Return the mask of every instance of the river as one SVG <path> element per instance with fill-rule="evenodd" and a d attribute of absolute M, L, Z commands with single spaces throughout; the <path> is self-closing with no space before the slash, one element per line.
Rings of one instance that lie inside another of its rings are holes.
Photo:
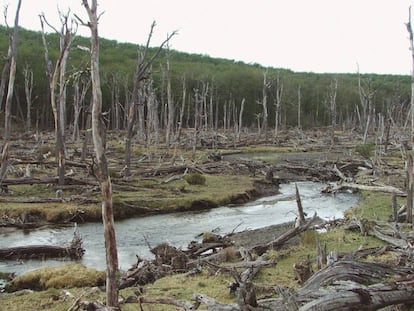
<path fill-rule="evenodd" d="M 223 235 L 232 231 L 242 231 L 248 229 L 255 229 L 294 220 L 296 216 L 295 183 L 281 184 L 280 194 L 259 199 L 240 206 L 225 206 L 200 212 L 186 212 L 149 216 L 119 221 L 115 224 L 120 269 L 125 270 L 131 267 L 136 261 L 136 255 L 146 258 L 152 258 L 147 242 L 153 247 L 162 242 L 167 242 L 177 247 L 186 247 L 191 240 L 195 240 L 197 235 L 205 231 L 214 231 Z M 320 189 L 326 185 L 321 183 L 309 182 L 297 182 L 305 212 L 310 216 L 316 212 L 318 216 L 327 220 L 341 218 L 345 210 L 355 205 L 360 200 L 358 196 L 350 193 L 322 194 Z M 64 245 L 72 240 L 74 227 L 63 227 L 49 228 L 26 231 L 16 230 L 0 234 L 0 248 L 28 245 Z M 103 235 L 103 226 L 99 223 L 89 223 L 76 226 L 84 242 L 85 254 L 81 262 L 87 266 L 101 270 L 105 270 L 105 257 Z M 19 274 L 41 267 L 62 264 L 61 260 L 27 260 L 23 261 L 0 261 L 0 272 L 15 272 Z"/>

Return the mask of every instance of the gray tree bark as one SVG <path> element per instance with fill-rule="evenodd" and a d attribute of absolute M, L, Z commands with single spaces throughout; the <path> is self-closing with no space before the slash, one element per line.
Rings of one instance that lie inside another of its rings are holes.
<path fill-rule="evenodd" d="M 23 71 L 24 79 L 25 90 L 26 102 L 26 130 L 29 131 L 31 130 L 31 112 L 32 100 L 33 80 L 33 70 L 32 70 L 27 66 L 26 66 Z"/>
<path fill-rule="evenodd" d="M 65 172 L 65 159 L 66 153 L 65 142 L 66 92 L 66 65 L 71 45 L 74 39 L 74 35 L 76 31 L 73 31 L 73 25 L 69 26 L 68 15 L 61 15 L 62 26 L 60 32 L 48 23 L 44 15 L 39 15 L 40 19 L 42 31 L 42 39 L 45 51 L 46 72 L 49 82 L 51 107 L 53 112 L 55 132 L 56 150 L 56 158 L 58 162 L 58 171 L 59 183 L 60 185 L 64 184 Z M 59 35 L 60 42 L 59 57 L 52 71 L 52 63 L 50 59 L 47 44 L 44 28 L 45 23 Z"/>
<path fill-rule="evenodd" d="M 8 89 L 6 98 L 5 109 L 5 125 L 4 138 L 6 141 L 10 139 L 11 131 L 11 110 L 12 100 L 14 92 L 14 85 L 16 72 L 17 56 L 17 49 L 19 29 L 19 15 L 21 4 L 21 0 L 19 0 L 17 6 L 14 24 L 14 28 L 13 33 L 10 44 L 11 53 L 10 66 Z"/>
<path fill-rule="evenodd" d="M 112 188 L 110 177 L 108 173 L 108 165 L 105 153 L 105 146 L 103 138 L 101 116 L 102 118 L 102 96 L 99 67 L 99 40 L 98 29 L 97 0 L 92 0 L 90 6 L 88 0 L 82 0 L 84 6 L 89 17 L 89 22 L 86 24 L 82 22 L 82 24 L 87 25 L 91 31 L 91 68 L 92 90 L 92 99 L 93 103 L 92 110 L 92 134 L 97 164 L 97 177 L 100 185 L 102 196 L 102 213 L 104 232 L 106 255 L 106 305 L 114 309 L 119 309 L 118 296 L 118 276 L 119 272 L 117 246 L 115 232 L 113 213 Z"/>

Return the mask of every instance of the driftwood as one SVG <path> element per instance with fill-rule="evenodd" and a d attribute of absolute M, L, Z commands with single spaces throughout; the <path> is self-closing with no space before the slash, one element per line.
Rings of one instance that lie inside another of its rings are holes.
<path fill-rule="evenodd" d="M 384 307 L 397 304 L 414 302 L 414 288 L 410 285 L 413 281 L 413 276 L 414 271 L 412 268 L 396 267 L 381 263 L 349 261 L 339 261 L 325 268 L 313 275 L 297 293 L 297 300 L 301 305 L 300 310 L 357 310 L 375 310 Z M 397 276 L 399 274 L 402 278 L 392 281 L 388 281 L 388 278 Z"/>
<path fill-rule="evenodd" d="M 408 233 L 398 230 L 398 226 L 394 223 L 381 222 L 375 221 L 368 221 L 365 219 L 360 219 L 354 218 L 348 228 L 352 228 L 352 224 L 358 227 L 362 234 L 366 234 L 377 237 L 377 238 L 401 249 L 414 249 L 414 235 L 410 232 Z M 389 228 L 387 229 L 383 227 Z"/>
<path fill-rule="evenodd" d="M 265 244 L 261 244 L 251 247 L 251 251 L 259 255 L 261 255 L 270 249 L 274 249 L 280 247 L 289 240 L 300 233 L 308 229 L 311 225 L 317 218 L 317 215 L 315 214 L 312 219 L 308 220 L 308 222 L 303 225 L 294 227 L 283 234 L 274 240 Z"/>
<path fill-rule="evenodd" d="M 68 258 L 72 259 L 77 260 L 82 258 L 85 250 L 82 247 L 82 240 L 79 235 L 75 232 L 74 237 L 69 246 L 65 247 L 64 246 L 42 245 L 33 245 L 23 246 L 17 247 L 5 248 L 0 249 L 0 259 L 5 260 L 35 259 L 58 258 Z"/>
<path fill-rule="evenodd" d="M 389 306 L 401 304 L 405 304 L 412 305 L 414 302 L 414 287 L 401 284 L 397 282 L 383 284 L 383 283 L 365 287 L 356 287 L 348 289 L 341 289 L 327 293 L 322 297 L 312 301 L 300 307 L 299 311 L 323 310 L 327 311 L 346 310 L 377 310 Z"/>
<path fill-rule="evenodd" d="M 377 192 L 394 193 L 397 195 L 402 196 L 406 196 L 405 192 L 393 186 L 385 185 L 376 186 L 374 185 L 366 185 L 354 183 L 343 182 L 336 185 L 327 187 L 321 192 L 328 193 L 334 193 L 343 190 L 360 190 Z"/>

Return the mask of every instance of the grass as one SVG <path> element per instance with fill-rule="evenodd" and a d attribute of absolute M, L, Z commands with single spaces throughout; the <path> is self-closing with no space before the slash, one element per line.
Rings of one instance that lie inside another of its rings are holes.
<path fill-rule="evenodd" d="M 89 268 L 79 263 L 69 264 L 52 267 L 48 267 L 37 269 L 15 278 L 5 287 L 10 290 L 14 290 L 22 288 L 28 288 L 36 290 L 45 290 L 51 288 L 64 288 L 68 286 L 75 287 L 90 287 L 104 284 L 105 276 L 104 272 Z"/>
<path fill-rule="evenodd" d="M 139 181 L 135 184 L 139 187 L 136 191 L 114 190 L 113 194 L 114 210 L 116 219 L 122 219 L 134 216 L 142 215 L 143 211 L 139 207 L 145 207 L 150 213 L 151 209 L 165 211 L 188 210 L 194 208 L 193 201 L 204 201 L 210 207 L 217 206 L 230 203 L 235 197 L 248 193 L 253 190 L 253 178 L 248 176 L 236 175 L 203 175 L 206 181 L 204 185 L 190 185 L 184 180 L 178 180 L 168 183 L 163 184 L 159 181 Z M 75 202 L 32 203 L 10 202 L 0 204 L 0 218 L 11 218 L 16 220 L 37 221 L 43 221 L 57 223 L 68 221 L 79 209 L 84 211 L 83 217 L 90 221 L 101 221 L 101 208 L 100 204 L 79 204 Z M 54 192 L 45 193 L 39 184 L 37 190 L 30 193 L 43 193 L 42 197 L 54 197 Z M 64 196 L 71 196 L 65 190 Z"/>
<path fill-rule="evenodd" d="M 392 195 L 388 193 L 361 191 L 362 201 L 355 207 L 347 211 L 345 215 L 346 217 L 350 217 L 354 216 L 360 218 L 365 218 L 374 220 L 389 221 L 393 213 L 392 208 Z M 404 204 L 406 199 L 399 197 L 397 201 L 397 206 Z"/>
<path fill-rule="evenodd" d="M 209 202 L 211 207 L 229 203 L 234 196 L 241 195 L 253 190 L 253 179 L 247 176 L 233 175 L 204 175 L 206 180 L 204 185 L 193 185 L 189 184 L 184 180 L 178 180 L 164 184 L 155 184 L 149 189 L 138 190 L 134 192 L 127 191 L 123 192 L 122 191 L 114 193 L 114 198 L 115 202 L 120 202 L 127 201 L 128 203 L 166 211 L 183 210 L 191 209 L 193 201 L 202 201 Z"/>
<path fill-rule="evenodd" d="M 114 189 L 114 202 L 118 217 L 126 217 L 138 212 L 133 206 L 168 211 L 191 209 L 194 201 L 205 201 L 212 206 L 225 204 L 253 189 L 253 179 L 247 176 L 235 175 L 205 175 L 206 180 L 204 185 L 190 185 L 184 179 L 162 184 L 169 176 L 162 179 L 149 177 L 132 179 L 129 184 L 137 188 L 133 191 Z M 94 287 L 102 282 L 105 273 L 76 264 L 34 271 L 20 277 L 18 282 L 25 283 L 40 290 L 29 294 L 0 296 L 0 310 L 21 311 L 42 310 L 49 311 L 68 310 L 77 298 L 82 296 L 82 300 L 105 300 L 105 293 Z M 291 288 L 299 287 L 294 278 L 293 265 L 306 259 L 316 262 L 316 236 L 322 245 L 326 245 L 327 250 L 342 253 L 350 252 L 361 247 L 366 248 L 385 245 L 374 237 L 364 236 L 357 232 L 337 228 L 323 233 L 312 231 L 301 234 L 299 244 L 279 250 L 269 251 L 269 257 L 277 259 L 277 266 L 262 269 L 253 282 L 257 287 L 258 298 L 275 296 L 274 287 L 280 285 Z M 235 302 L 235 297 L 229 293 L 228 286 L 234 279 L 228 274 L 214 272 L 205 268 L 201 274 L 192 276 L 181 274 L 165 277 L 143 288 L 144 295 L 150 297 L 168 297 L 179 299 L 192 300 L 193 295 L 198 292 L 208 295 L 224 303 Z M 44 203 L 40 204 L 10 203 L 0 203 L 0 217 L 21 217 L 29 215 L 39 215 L 52 222 L 66 219 L 78 209 L 84 210 L 92 218 L 100 220 L 100 204 L 81 205 L 73 203 Z M 362 198 L 358 206 L 346 212 L 347 217 L 355 216 L 360 218 L 386 220 L 392 214 L 390 194 L 362 192 Z M 55 197 L 55 188 L 45 185 L 36 186 L 16 186 L 12 188 L 15 196 L 34 196 Z M 242 152 L 264 152 L 273 158 L 277 152 L 290 152 L 293 148 L 279 148 L 271 146 L 261 146 L 253 148 L 243 148 Z M 123 144 L 111 142 L 113 150 L 110 158 L 118 158 L 123 151 Z M 163 305 L 144 306 L 145 310 L 160 311 L 176 310 L 175 307 Z M 120 297 L 126 297 L 136 292 L 139 288 L 129 288 L 120 291 Z M 138 158 L 147 153 L 146 149 L 133 146 L 134 152 Z M 139 306 L 135 304 L 122 305 L 122 311 L 138 310 Z M 366 260 L 389 260 L 392 255 L 386 254 L 379 258 L 369 258 Z M 190 153 L 180 152 L 186 160 L 190 158 Z M 201 159 L 206 155 L 197 151 L 196 158 Z M 65 195 L 76 194 L 76 191 L 64 191 Z M 116 169 L 114 165 L 113 175 L 118 178 Z M 99 191 L 91 195 L 99 198 Z M 399 198 L 399 204 L 403 204 L 404 200 Z M 127 202 L 132 208 L 121 204 Z M 314 272 L 318 268 L 313 264 Z"/>
<path fill-rule="evenodd" d="M 300 243 L 292 247 L 279 250 L 269 251 L 269 257 L 277 259 L 277 266 L 262 269 L 254 281 L 258 289 L 257 293 L 258 298 L 275 296 L 274 287 L 280 285 L 291 288 L 300 286 L 294 278 L 293 265 L 309 258 L 313 264 L 313 270 L 316 271 L 316 235 L 318 237 L 322 246 L 326 244 L 327 252 L 335 250 L 339 253 L 347 253 L 359 248 L 368 248 L 385 245 L 381 240 L 368 236 L 363 236 L 357 231 L 346 231 L 342 227 L 322 233 L 314 231 L 302 233 L 300 237 Z M 64 286 L 65 282 L 70 282 L 67 290 L 76 297 L 82 295 L 85 300 L 97 299 L 103 301 L 106 294 L 90 288 L 91 282 L 96 282 L 102 278 L 102 272 L 92 272 L 92 277 L 83 278 L 84 272 L 77 272 L 69 275 L 50 268 L 33 274 L 25 275 L 23 279 L 32 279 L 26 282 L 37 282 L 41 288 L 55 287 L 28 295 L 18 296 L 6 296 L 0 298 L 0 304 L 9 310 L 17 310 L 21 311 L 37 309 L 48 310 L 67 310 L 73 302 L 75 298 L 70 298 L 60 289 L 55 289 Z M 167 297 L 186 300 L 191 300 L 194 294 L 199 292 L 213 297 L 219 301 L 225 303 L 235 302 L 235 297 L 229 293 L 228 286 L 233 280 L 231 276 L 225 273 L 214 273 L 205 268 L 201 275 L 189 276 L 180 274 L 162 278 L 144 288 L 145 296 L 152 297 Z M 347 212 L 347 214 L 372 219 L 386 220 L 390 214 L 390 197 L 386 194 L 363 192 L 361 202 L 354 208 Z M 164 305 L 151 305 L 148 310 L 156 311 L 176 310 L 172 307 Z M 137 305 L 129 304 L 121 307 L 123 311 L 136 310 Z M 125 297 L 133 293 L 134 288 L 122 290 L 120 295 Z M 381 258 L 368 258 L 374 260 L 389 261 L 392 255 L 386 254 Z M 75 266 L 70 268 L 63 268 L 67 271 L 84 271 L 81 267 Z M 207 176 L 206 188 L 216 177 Z M 78 274 L 80 279 L 73 279 L 73 274 Z M 28 305 L 27 300 L 32 301 Z"/>

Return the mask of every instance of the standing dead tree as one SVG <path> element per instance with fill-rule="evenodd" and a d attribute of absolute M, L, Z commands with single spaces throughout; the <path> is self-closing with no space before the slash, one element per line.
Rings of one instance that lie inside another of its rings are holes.
<path fill-rule="evenodd" d="M 407 29 L 409 33 L 410 47 L 412 58 L 412 64 L 411 95 L 410 103 L 411 111 L 411 153 L 408 154 L 406 158 L 407 176 L 407 222 L 412 223 L 413 198 L 414 188 L 413 158 L 414 148 L 414 51 L 413 32 L 411 22 L 411 8 L 410 6 L 408 21 L 406 25 Z"/>
<path fill-rule="evenodd" d="M 32 101 L 33 81 L 33 70 L 27 65 L 26 65 L 23 71 L 26 101 L 26 130 L 30 132 L 31 126 L 31 113 Z"/>
<path fill-rule="evenodd" d="M 259 133 L 259 138 L 261 132 L 264 132 L 265 138 L 265 140 L 267 140 L 268 122 L 268 114 L 267 97 L 267 93 L 271 83 L 267 81 L 268 70 L 266 69 L 263 73 L 263 79 L 262 96 L 262 100 L 257 102 L 262 106 L 262 129 Z"/>
<path fill-rule="evenodd" d="M 330 130 L 330 134 L 331 146 L 334 146 L 335 142 L 335 133 L 337 113 L 336 100 L 338 84 L 338 80 L 337 78 L 333 78 L 329 86 L 327 94 L 328 100 L 327 98 L 327 103 L 330 113 L 331 126 Z"/>
<path fill-rule="evenodd" d="M 299 84 L 297 92 L 297 125 L 299 130 L 303 129 L 302 128 L 301 119 L 301 87 Z"/>
<path fill-rule="evenodd" d="M 43 14 L 39 16 L 42 30 L 42 39 L 45 51 L 46 74 L 49 81 L 50 98 L 54 119 L 56 150 L 56 158 L 58 161 L 58 171 L 59 183 L 60 185 L 64 184 L 65 174 L 65 156 L 66 152 L 65 143 L 65 129 L 66 107 L 66 66 L 69 55 L 70 48 L 75 36 L 77 25 L 73 20 L 69 21 L 69 13 L 65 14 L 60 13 L 61 27 L 60 31 L 48 23 L 45 16 Z M 59 56 L 55 64 L 54 70 L 52 68 L 52 62 L 50 59 L 48 47 L 44 27 L 45 23 L 59 35 Z"/>
<path fill-rule="evenodd" d="M 170 147 L 171 139 L 173 130 L 174 118 L 175 107 L 173 102 L 171 88 L 171 71 L 170 64 L 171 52 L 170 52 L 168 44 L 167 45 L 167 66 L 166 70 L 167 96 L 167 114 L 166 135 L 166 146 L 168 150 Z"/>
<path fill-rule="evenodd" d="M 371 125 L 373 114 L 373 99 L 376 92 L 375 91 L 372 85 L 372 80 L 368 79 L 365 83 L 365 87 L 358 70 L 358 86 L 360 101 L 362 108 L 362 116 L 359 117 L 360 121 L 360 125 L 361 127 L 365 125 L 364 132 L 363 142 L 365 145 L 367 138 Z"/>
<path fill-rule="evenodd" d="M 245 102 L 245 98 L 243 98 L 241 102 L 240 110 L 239 113 L 239 117 L 237 127 L 237 140 L 239 143 L 240 139 L 242 130 L 243 123 L 242 125 L 243 118 L 244 106 Z"/>
<path fill-rule="evenodd" d="M 13 33 L 10 39 L 10 44 L 9 48 L 10 54 L 10 65 L 8 83 L 8 87 L 5 106 L 5 127 L 4 136 L 5 140 L 10 139 L 11 131 L 11 110 L 12 102 L 14 91 L 14 84 L 16 72 L 17 56 L 17 49 L 19 29 L 19 15 L 21 4 L 21 0 L 19 0 L 16 11 L 14 25 Z"/>
<path fill-rule="evenodd" d="M 180 141 L 183 124 L 184 112 L 185 112 L 186 98 L 187 92 L 186 85 L 186 81 L 185 74 L 182 78 L 182 96 L 181 107 L 179 111 L 179 116 L 178 127 L 176 137 L 176 142 L 179 143 Z"/>
<path fill-rule="evenodd" d="M 2 106 L 5 93 L 5 91 L 8 81 L 10 69 L 11 60 L 12 56 L 12 51 L 11 40 L 12 36 L 10 35 L 9 41 L 10 39 L 7 55 L 5 58 L 4 64 L 1 76 L 0 83 L 0 106 Z M 8 7 L 6 6 L 4 10 L 4 18 L 6 26 L 8 27 L 7 20 L 7 11 Z"/>
<path fill-rule="evenodd" d="M 91 83 L 91 79 L 89 73 L 81 70 L 76 72 L 72 75 L 73 81 L 73 126 L 72 141 L 79 141 L 80 137 L 80 115 L 82 111 L 85 107 L 85 98 L 88 91 Z"/>
<path fill-rule="evenodd" d="M 114 310 L 119 310 L 118 297 L 118 271 L 119 273 L 117 248 L 114 224 L 112 192 L 112 185 L 108 170 L 108 165 L 105 153 L 106 148 L 103 137 L 102 112 L 102 94 L 100 78 L 99 61 L 99 46 L 98 23 L 100 15 L 97 14 L 97 0 L 93 0 L 90 7 L 88 0 L 81 0 L 87 12 L 89 19 L 87 23 L 78 18 L 82 24 L 90 28 L 91 34 L 91 48 L 90 52 L 91 60 L 92 101 L 92 134 L 97 164 L 97 170 L 96 175 L 101 188 L 102 198 L 102 217 L 104 229 L 104 233 L 106 256 L 106 302 L 107 306 Z"/>
<path fill-rule="evenodd" d="M 274 104 L 275 108 L 275 120 L 274 139 L 274 143 L 276 143 L 278 139 L 279 127 L 281 116 L 281 108 L 283 89 L 283 83 L 281 79 L 279 72 L 276 77 L 276 91 Z"/>
<path fill-rule="evenodd" d="M 164 40 L 155 52 L 149 58 L 149 47 L 156 23 L 153 21 L 145 47 L 142 49 L 139 48 L 138 55 L 137 64 L 134 76 L 133 89 L 131 102 L 128 113 L 127 120 L 127 131 L 125 143 L 125 165 L 124 176 L 129 177 L 131 174 L 131 154 L 133 131 L 137 113 L 138 113 L 138 130 L 140 135 L 144 134 L 144 107 L 143 98 L 141 98 L 140 93 L 142 90 L 142 81 L 146 79 L 149 69 L 164 47 L 177 32 L 175 31 Z M 136 112 L 138 106 L 138 112 Z"/>
<path fill-rule="evenodd" d="M 411 113 L 410 112 L 411 120 L 411 139 L 412 149 L 414 153 L 414 45 L 413 32 L 411 22 L 411 6 L 409 9 L 409 14 L 408 21 L 406 24 L 407 29 L 409 34 L 410 48 L 412 60 L 412 68 L 411 72 L 412 76 L 411 83 L 411 97 L 410 101 Z"/>

